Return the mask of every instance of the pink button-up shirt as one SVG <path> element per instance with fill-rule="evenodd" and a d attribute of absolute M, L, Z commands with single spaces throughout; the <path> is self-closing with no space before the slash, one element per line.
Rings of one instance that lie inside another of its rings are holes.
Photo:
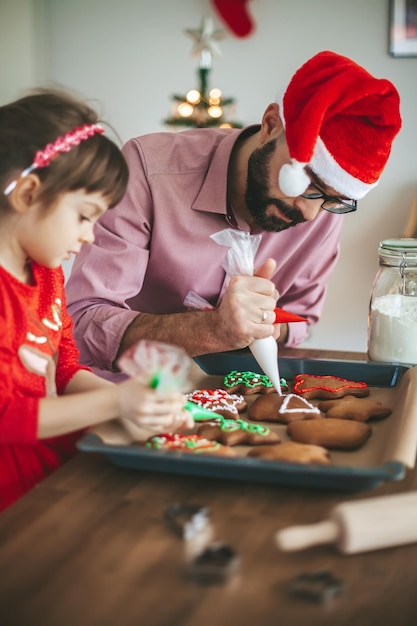
<path fill-rule="evenodd" d="M 111 370 L 124 332 L 136 316 L 142 312 L 157 314 L 185 312 L 184 300 L 189 291 L 194 291 L 214 306 L 218 304 L 225 278 L 225 272 L 222 265 L 228 250 L 212 240 L 209 235 L 234 226 L 248 231 L 247 224 L 237 224 L 227 205 L 227 171 L 231 151 L 241 131 L 230 129 L 200 129 L 183 132 L 150 134 L 128 141 L 123 150 L 131 172 L 128 189 L 123 201 L 104 215 L 96 226 L 96 239 L 94 244 L 83 247 L 74 264 L 67 286 L 68 309 L 74 320 L 74 333 L 80 353 L 81 362 L 100 369 Z M 322 310 L 328 277 L 338 257 L 339 237 L 344 217 L 322 211 L 314 221 L 303 223 L 279 233 L 263 233 L 254 264 L 259 267 L 269 256 L 276 260 L 277 267 L 272 279 L 280 294 L 278 306 L 308 318 L 310 324 L 316 323 Z M 288 346 L 296 346 L 307 336 L 309 326 L 305 323 L 289 324 Z"/>

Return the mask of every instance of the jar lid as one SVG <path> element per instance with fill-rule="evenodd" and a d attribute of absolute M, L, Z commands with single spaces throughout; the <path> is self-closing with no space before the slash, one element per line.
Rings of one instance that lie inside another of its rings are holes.
<path fill-rule="evenodd" d="M 409 267 L 417 267 L 417 239 L 413 238 L 393 238 L 381 241 L 379 247 L 379 260 L 383 265 Z"/>
<path fill-rule="evenodd" d="M 384 250 L 392 250 L 398 252 L 417 252 L 417 238 L 393 238 L 391 239 L 386 239 L 380 242 L 380 248 Z"/>

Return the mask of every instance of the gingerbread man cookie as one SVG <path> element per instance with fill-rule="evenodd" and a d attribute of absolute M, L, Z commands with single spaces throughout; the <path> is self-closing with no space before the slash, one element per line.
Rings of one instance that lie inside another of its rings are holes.
<path fill-rule="evenodd" d="M 365 422 L 371 419 L 382 419 L 389 416 L 392 412 L 392 410 L 379 401 L 370 397 L 364 398 L 359 398 L 349 395 L 337 400 L 325 400 L 319 403 L 318 408 L 325 413 L 327 418 L 336 418 L 354 420 Z"/>

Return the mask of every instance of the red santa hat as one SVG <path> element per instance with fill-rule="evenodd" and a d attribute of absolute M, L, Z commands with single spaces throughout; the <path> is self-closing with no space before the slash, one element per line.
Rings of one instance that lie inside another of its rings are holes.
<path fill-rule="evenodd" d="M 254 27 L 253 21 L 248 11 L 247 5 L 249 0 L 212 0 L 213 5 L 220 16 L 232 32 L 239 37 L 246 37 L 253 31 Z"/>
<path fill-rule="evenodd" d="M 279 185 L 282 192 L 291 197 L 299 196 L 306 190 L 310 182 L 305 169 L 306 164 L 325 183 L 343 196 L 353 199 L 360 199 L 371 189 L 376 186 L 390 154 L 392 141 L 400 129 L 399 95 L 392 83 L 385 79 L 377 79 L 350 59 L 329 51 L 319 53 L 306 62 L 293 76 L 279 104 L 282 121 L 285 127 L 287 143 L 292 163 L 283 165 L 279 174 Z"/>

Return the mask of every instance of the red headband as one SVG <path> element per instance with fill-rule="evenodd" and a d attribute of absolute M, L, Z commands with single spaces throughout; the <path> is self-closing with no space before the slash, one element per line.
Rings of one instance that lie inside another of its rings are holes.
<path fill-rule="evenodd" d="M 68 132 L 63 136 L 58 137 L 54 142 L 49 144 L 42 150 L 36 152 L 33 163 L 20 174 L 19 178 L 25 177 L 36 169 L 46 167 L 50 164 L 51 161 L 62 153 L 70 151 L 73 147 L 77 146 L 83 141 L 97 133 L 104 133 L 104 129 L 99 124 L 85 124 Z M 4 191 L 4 195 L 8 195 L 16 186 L 18 178 L 9 184 Z"/>

